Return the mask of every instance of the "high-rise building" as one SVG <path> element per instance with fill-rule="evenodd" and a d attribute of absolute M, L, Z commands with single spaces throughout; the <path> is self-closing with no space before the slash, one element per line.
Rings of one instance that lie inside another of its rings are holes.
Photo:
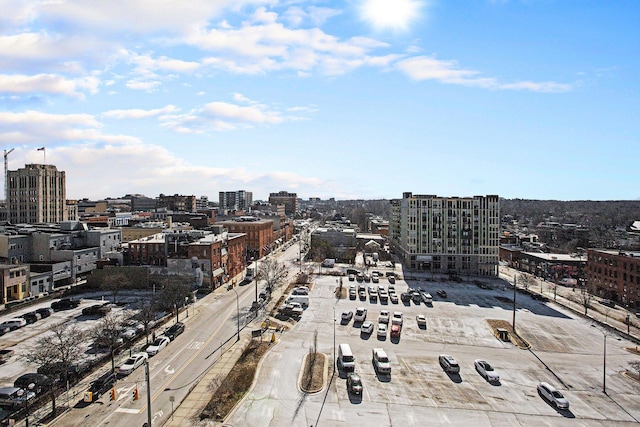
<path fill-rule="evenodd" d="M 391 210 L 389 228 L 389 234 L 396 253 L 410 269 L 459 275 L 479 275 L 498 276 L 499 241 L 499 197 L 495 195 L 464 197 L 440 197 L 433 195 L 415 195 L 406 191 L 401 199 L 391 199 Z"/>
<path fill-rule="evenodd" d="M 285 213 L 288 215 L 292 215 L 298 212 L 299 208 L 299 203 L 298 198 L 296 193 L 289 193 L 285 191 L 281 191 L 277 193 L 270 193 L 269 198 L 269 203 L 275 206 L 281 204 L 285 206 Z"/>
<path fill-rule="evenodd" d="M 38 223 L 57 223 L 67 220 L 65 172 L 57 170 L 54 165 L 28 164 L 24 168 L 14 171 L 8 171 L 8 185 L 9 221 L 14 224 L 25 223 L 33 224 Z"/>
<path fill-rule="evenodd" d="M 219 209 L 225 211 L 223 210 L 234 211 L 243 211 L 248 212 L 253 203 L 253 193 L 243 190 L 233 192 L 219 192 Z"/>

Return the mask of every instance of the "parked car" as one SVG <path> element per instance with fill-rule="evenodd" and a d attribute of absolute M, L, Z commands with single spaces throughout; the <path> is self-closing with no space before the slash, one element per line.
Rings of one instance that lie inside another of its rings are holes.
<path fill-rule="evenodd" d="M 25 389 L 29 389 L 29 385 L 33 384 L 35 386 L 30 390 L 38 395 L 50 390 L 54 383 L 54 380 L 46 375 L 38 373 L 26 373 L 17 378 L 14 382 L 14 387 Z"/>
<path fill-rule="evenodd" d="M 41 315 L 41 318 L 46 318 L 52 315 L 53 313 L 53 309 L 46 307 L 45 308 L 41 308 L 34 310 Z"/>
<path fill-rule="evenodd" d="M 351 281 L 355 281 L 355 275 L 353 274 L 349 274 L 348 276 L 348 280 Z"/>
<path fill-rule="evenodd" d="M 393 324 L 390 329 L 390 337 L 393 338 L 399 338 L 401 334 L 401 329 L 402 329 L 401 325 L 397 324 Z"/>
<path fill-rule="evenodd" d="M 92 401 L 94 401 L 111 388 L 112 388 L 117 380 L 117 376 L 113 371 L 108 371 L 97 379 L 91 382 L 90 386 L 88 391 L 92 393 Z"/>
<path fill-rule="evenodd" d="M 98 315 L 100 307 L 102 307 L 102 304 L 96 304 L 83 308 L 81 314 L 87 316 L 93 316 Z"/>
<path fill-rule="evenodd" d="M 426 328 L 426 317 L 423 315 L 417 315 L 416 318 L 417 323 L 419 328 Z"/>
<path fill-rule="evenodd" d="M 420 296 L 423 302 L 427 305 L 431 305 L 433 301 L 432 296 L 430 293 L 424 291 L 420 291 Z"/>
<path fill-rule="evenodd" d="M 128 340 L 132 340 L 137 336 L 137 332 L 136 329 L 132 328 L 128 328 L 124 330 L 123 330 L 120 335 L 123 339 Z"/>
<path fill-rule="evenodd" d="M 478 373 L 488 381 L 491 382 L 499 382 L 500 378 L 498 374 L 491 365 L 487 362 L 483 360 L 474 360 L 474 365 Z"/>
<path fill-rule="evenodd" d="M 404 302 L 410 302 L 412 298 L 412 296 L 411 294 L 407 292 L 403 292 L 400 297 L 403 303 Z"/>
<path fill-rule="evenodd" d="M 347 376 L 347 388 L 348 392 L 353 394 L 360 395 L 362 394 L 363 389 L 361 377 L 355 373 L 349 373 Z"/>
<path fill-rule="evenodd" d="M 367 312 L 367 309 L 363 307 L 357 307 L 356 310 L 354 318 L 354 323 L 366 321 Z"/>
<path fill-rule="evenodd" d="M 359 298 L 362 302 L 362 300 L 366 300 L 366 291 L 363 289 L 362 288 L 359 292 Z"/>
<path fill-rule="evenodd" d="M 128 375 L 134 371 L 137 368 L 143 364 L 148 360 L 148 354 L 145 352 L 139 352 L 141 353 L 136 353 L 127 358 L 123 364 L 118 368 L 118 375 Z"/>
<path fill-rule="evenodd" d="M 389 322 L 390 315 L 388 310 L 381 310 L 381 311 L 378 317 L 378 322 L 380 323 L 384 323 L 388 324 Z"/>
<path fill-rule="evenodd" d="M 397 304 L 398 304 L 399 300 L 397 294 L 394 292 L 389 292 L 389 298 L 392 303 Z"/>
<path fill-rule="evenodd" d="M 51 304 L 51 308 L 56 311 L 74 309 L 72 308 L 77 308 L 80 304 L 80 300 L 72 299 L 68 298 L 64 298 L 57 301 L 55 301 Z"/>
<path fill-rule="evenodd" d="M 18 318 L 14 318 L 4 321 L 1 325 L 0 323 L 0 328 L 4 328 L 7 327 L 12 331 L 23 327 L 27 325 L 27 321 L 24 318 L 20 317 L 16 317 Z"/>
<path fill-rule="evenodd" d="M 377 327 L 377 337 L 382 339 L 386 338 L 387 332 L 387 324 L 381 323 L 379 323 Z"/>
<path fill-rule="evenodd" d="M 395 282 L 395 276 L 391 275 L 387 277 L 389 283 L 394 284 Z"/>
<path fill-rule="evenodd" d="M 397 324 L 401 326 L 402 326 L 403 322 L 403 316 L 402 312 L 396 311 L 394 311 L 392 316 L 391 323 L 393 324 Z"/>
<path fill-rule="evenodd" d="M 460 368 L 456 360 L 452 356 L 445 354 L 441 354 L 439 357 L 439 362 L 442 368 L 448 373 L 459 374 Z"/>
<path fill-rule="evenodd" d="M 33 312 L 25 313 L 20 317 L 24 318 L 27 324 L 31 324 L 34 323 L 42 318 L 41 314 L 38 313 L 34 311 Z"/>
<path fill-rule="evenodd" d="M 373 322 L 369 321 L 366 321 L 362 323 L 361 328 L 361 332 L 364 334 L 370 334 L 373 332 L 373 328 L 374 328 Z"/>
<path fill-rule="evenodd" d="M 562 409 L 569 409 L 569 403 L 567 399 L 553 386 L 545 382 L 540 382 L 537 386 L 537 390 L 540 395 L 546 400 L 552 404 L 555 408 Z"/>
<path fill-rule="evenodd" d="M 5 324 L 0 324 L 0 336 L 2 336 L 11 331 L 11 327 Z"/>
<path fill-rule="evenodd" d="M 179 335 L 184 332 L 185 328 L 184 324 L 181 322 L 177 322 L 177 323 L 173 325 L 168 329 L 165 331 L 164 335 L 166 336 L 172 341 Z"/>
<path fill-rule="evenodd" d="M 372 361 L 375 371 L 380 374 L 389 375 L 391 374 L 391 367 L 389 359 L 385 351 L 381 348 L 372 348 Z"/>
<path fill-rule="evenodd" d="M 348 324 L 352 318 L 353 316 L 353 312 L 351 311 L 346 311 L 342 313 L 341 318 L 341 324 Z"/>
<path fill-rule="evenodd" d="M 146 349 L 146 352 L 149 356 L 153 356 L 166 347 L 170 343 L 170 339 L 166 336 L 162 335 L 157 337 Z"/>
<path fill-rule="evenodd" d="M 20 408 L 25 406 L 26 402 L 34 398 L 35 398 L 36 394 L 31 391 L 26 391 L 22 388 L 16 387 L 2 387 L 0 390 L 0 407 L 12 409 Z"/>
<path fill-rule="evenodd" d="M 437 295 L 441 297 L 442 298 L 447 298 L 447 294 L 445 290 L 440 289 L 440 290 L 437 291 Z"/>

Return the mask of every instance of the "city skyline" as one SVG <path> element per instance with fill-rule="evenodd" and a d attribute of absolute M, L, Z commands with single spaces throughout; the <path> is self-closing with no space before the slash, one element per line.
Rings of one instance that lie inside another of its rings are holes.
<path fill-rule="evenodd" d="M 232 0 L 148 3 L 136 0 L 89 4 L 72 0 L 57 2 L 5 2 L 0 23 L 0 135 L 12 171 L 30 164 L 50 163 L 66 173 L 67 199 L 119 197 L 125 194 L 184 194 L 216 200 L 220 191 L 250 190 L 256 200 L 267 200 L 270 192 L 288 191 L 303 199 L 396 199 L 405 191 L 446 197 L 496 194 L 505 198 L 575 200 L 638 200 L 640 126 L 634 118 L 640 106 L 640 92 L 634 76 L 639 75 L 640 5 L 636 2 L 481 1 L 460 3 L 414 0 L 292 1 Z"/>

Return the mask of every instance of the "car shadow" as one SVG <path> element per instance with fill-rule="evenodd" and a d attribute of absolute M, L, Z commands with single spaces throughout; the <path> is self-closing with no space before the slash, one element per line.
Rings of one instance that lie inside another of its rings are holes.
<path fill-rule="evenodd" d="M 381 382 L 387 383 L 391 381 L 391 374 L 382 374 L 376 371 L 376 375 L 377 379 Z M 374 369 L 375 371 L 375 368 Z"/>
<path fill-rule="evenodd" d="M 386 335 L 384 337 L 378 336 L 377 335 L 377 340 L 380 341 L 386 341 L 387 338 Z"/>
<path fill-rule="evenodd" d="M 350 393 L 348 392 L 350 403 L 354 404 L 358 404 L 362 403 L 362 394 L 356 394 Z"/>
<path fill-rule="evenodd" d="M 448 376 L 452 382 L 457 383 L 462 383 L 462 379 L 459 373 L 454 373 L 446 372 L 445 370 L 445 372 Z"/>
<path fill-rule="evenodd" d="M 428 329 L 427 328 L 427 326 L 425 325 L 418 325 L 419 329 L 424 330 Z"/>
<path fill-rule="evenodd" d="M 360 335 L 361 339 L 365 340 L 369 340 L 370 339 L 372 334 L 364 333 L 366 332 L 361 332 Z"/>
<path fill-rule="evenodd" d="M 390 342 L 394 344 L 398 344 L 400 341 L 401 337 L 399 336 L 397 337 L 390 337 Z"/>

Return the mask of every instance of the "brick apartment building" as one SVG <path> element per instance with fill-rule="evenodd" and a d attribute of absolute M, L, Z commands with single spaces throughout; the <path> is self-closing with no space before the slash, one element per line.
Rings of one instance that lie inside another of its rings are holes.
<path fill-rule="evenodd" d="M 601 297 L 615 301 L 623 305 L 635 308 L 640 307 L 640 252 L 598 249 L 587 249 L 587 256 L 588 260 L 586 269 L 587 285 L 591 292 Z"/>

